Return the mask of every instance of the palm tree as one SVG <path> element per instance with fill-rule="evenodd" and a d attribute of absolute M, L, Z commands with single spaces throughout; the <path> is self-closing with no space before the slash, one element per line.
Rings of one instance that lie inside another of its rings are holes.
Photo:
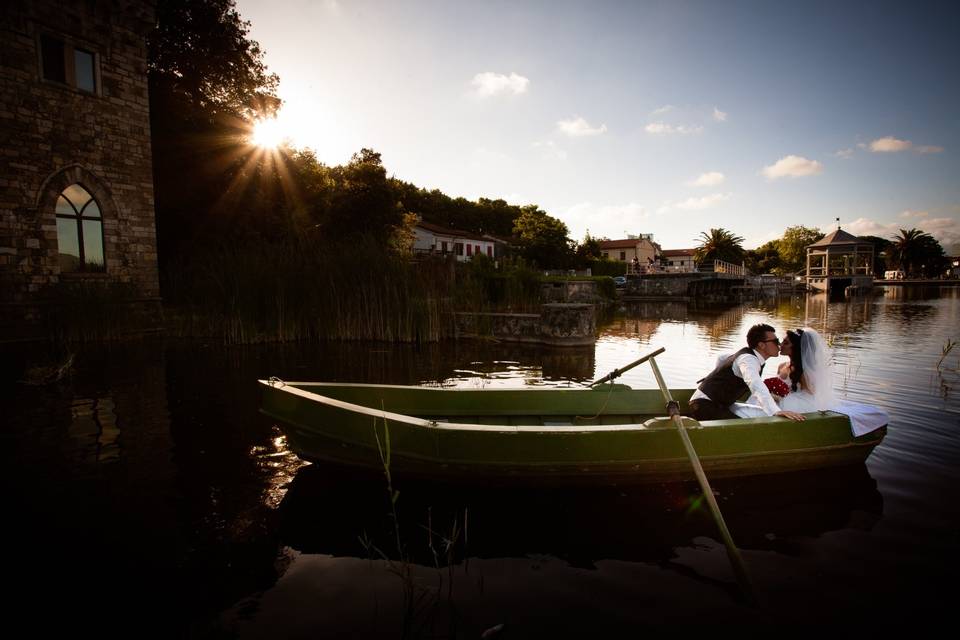
<path fill-rule="evenodd" d="M 922 250 L 933 238 L 928 234 L 918 229 L 914 228 L 910 230 L 900 229 L 900 236 L 894 236 L 892 249 L 893 257 L 908 277 L 915 272 L 916 263 L 920 256 Z"/>
<path fill-rule="evenodd" d="M 698 264 L 718 260 L 739 264 L 744 260 L 744 250 L 742 246 L 744 239 L 722 228 L 713 228 L 706 232 L 700 232 L 700 243 L 695 252 L 695 259 Z"/>

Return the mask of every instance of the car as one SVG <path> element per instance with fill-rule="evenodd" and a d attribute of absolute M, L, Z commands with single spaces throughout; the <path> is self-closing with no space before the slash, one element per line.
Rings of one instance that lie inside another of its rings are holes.
<path fill-rule="evenodd" d="M 616 287 L 622 287 L 626 285 L 627 281 L 626 277 L 624 276 L 617 276 L 613 278 Z"/>

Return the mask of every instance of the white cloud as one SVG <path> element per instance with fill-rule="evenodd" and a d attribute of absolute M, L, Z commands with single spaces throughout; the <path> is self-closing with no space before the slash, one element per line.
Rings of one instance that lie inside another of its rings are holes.
<path fill-rule="evenodd" d="M 571 119 L 558 121 L 557 125 L 560 131 L 565 134 L 572 137 L 580 137 L 598 135 L 607 132 L 607 127 L 604 123 L 598 127 L 594 127 L 587 122 L 584 118 L 578 116 Z"/>
<path fill-rule="evenodd" d="M 698 125 L 694 126 L 678 125 L 676 126 L 662 122 L 656 122 L 646 125 L 645 130 L 648 133 L 657 135 L 664 134 L 697 134 L 703 132 L 703 127 Z"/>
<path fill-rule="evenodd" d="M 713 107 L 713 119 L 718 122 L 724 122 L 727 120 L 728 114 L 725 112 L 720 111 L 717 107 Z"/>
<path fill-rule="evenodd" d="M 620 204 L 598 205 L 591 202 L 582 202 L 568 208 L 560 217 L 567 224 L 570 231 L 570 237 L 580 241 L 588 229 L 592 237 L 607 237 L 613 239 L 625 238 L 625 233 L 642 233 L 649 215 L 644 206 L 635 202 Z"/>
<path fill-rule="evenodd" d="M 674 109 L 672 105 L 667 104 L 652 111 L 650 115 L 654 116 L 666 113 Z"/>
<path fill-rule="evenodd" d="M 526 92 L 529 84 L 529 79 L 512 72 L 509 76 L 488 71 L 476 74 L 472 81 L 476 94 L 481 97 L 489 97 L 504 93 L 521 94 Z"/>
<path fill-rule="evenodd" d="M 708 196 L 698 197 L 692 197 L 682 201 L 676 202 L 667 200 L 658 208 L 657 213 L 662 214 L 666 213 L 672 210 L 695 211 L 703 210 L 713 207 L 722 202 L 730 199 L 733 194 L 729 192 L 727 193 L 716 193 Z"/>
<path fill-rule="evenodd" d="M 928 213 L 924 211 L 915 211 L 907 210 L 899 215 L 906 220 L 898 222 L 882 223 L 869 218 L 861 217 L 842 227 L 847 231 L 856 235 L 872 235 L 888 239 L 899 235 L 900 228 L 917 228 L 931 235 L 941 243 L 945 250 L 949 252 L 951 247 L 955 247 L 960 244 L 960 223 L 957 218 L 952 217 L 930 218 Z"/>
<path fill-rule="evenodd" d="M 728 200 L 732 195 L 732 193 L 718 193 L 698 198 L 689 198 L 675 205 L 676 209 L 687 210 L 701 210 L 713 207 L 721 202 Z"/>
<path fill-rule="evenodd" d="M 912 150 L 916 153 L 923 154 L 929 154 L 940 153 L 944 151 L 943 146 L 929 145 L 914 145 L 911 141 L 898 139 L 892 136 L 888 136 L 874 140 L 869 144 L 869 148 L 872 152 L 879 153 L 888 153 Z"/>
<path fill-rule="evenodd" d="M 559 147 L 551 140 L 542 141 L 534 142 L 533 145 L 536 148 L 542 149 L 542 157 L 548 159 L 566 160 L 568 156 L 567 152 Z"/>
<path fill-rule="evenodd" d="M 886 137 L 874 140 L 869 145 L 870 151 L 883 153 L 892 152 L 896 152 L 908 150 L 912 147 L 912 142 L 898 139 L 892 136 L 886 136 Z"/>
<path fill-rule="evenodd" d="M 762 173 L 769 179 L 776 179 L 784 177 L 799 177 L 820 174 L 823 169 L 822 163 L 799 156 L 793 155 L 789 155 L 782 158 L 772 165 L 763 168 Z"/>
<path fill-rule="evenodd" d="M 694 180 L 685 183 L 689 186 L 703 187 L 708 186 L 715 186 L 721 184 L 725 181 L 725 177 L 723 173 L 715 171 L 704 173 Z"/>
<path fill-rule="evenodd" d="M 853 148 L 848 148 L 846 149 L 840 150 L 834 153 L 834 156 L 844 159 L 851 159 L 855 152 Z"/>

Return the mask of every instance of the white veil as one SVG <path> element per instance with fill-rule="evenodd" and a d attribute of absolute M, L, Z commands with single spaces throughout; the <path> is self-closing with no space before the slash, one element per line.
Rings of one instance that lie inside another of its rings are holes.
<path fill-rule="evenodd" d="M 801 351 L 801 360 L 806 389 L 813 397 L 816 409 L 821 411 L 830 409 L 835 405 L 832 354 L 830 349 L 821 335 L 813 329 L 803 328 L 800 343 Z"/>

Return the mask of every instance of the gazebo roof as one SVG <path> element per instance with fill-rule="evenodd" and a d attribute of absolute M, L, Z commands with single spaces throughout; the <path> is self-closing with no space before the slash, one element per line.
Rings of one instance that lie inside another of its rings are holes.
<path fill-rule="evenodd" d="M 808 248 L 816 248 L 841 245 L 868 245 L 872 247 L 870 242 L 862 240 L 851 234 L 840 229 L 837 230 L 827 235 L 822 239 L 815 243 L 808 245 Z"/>

